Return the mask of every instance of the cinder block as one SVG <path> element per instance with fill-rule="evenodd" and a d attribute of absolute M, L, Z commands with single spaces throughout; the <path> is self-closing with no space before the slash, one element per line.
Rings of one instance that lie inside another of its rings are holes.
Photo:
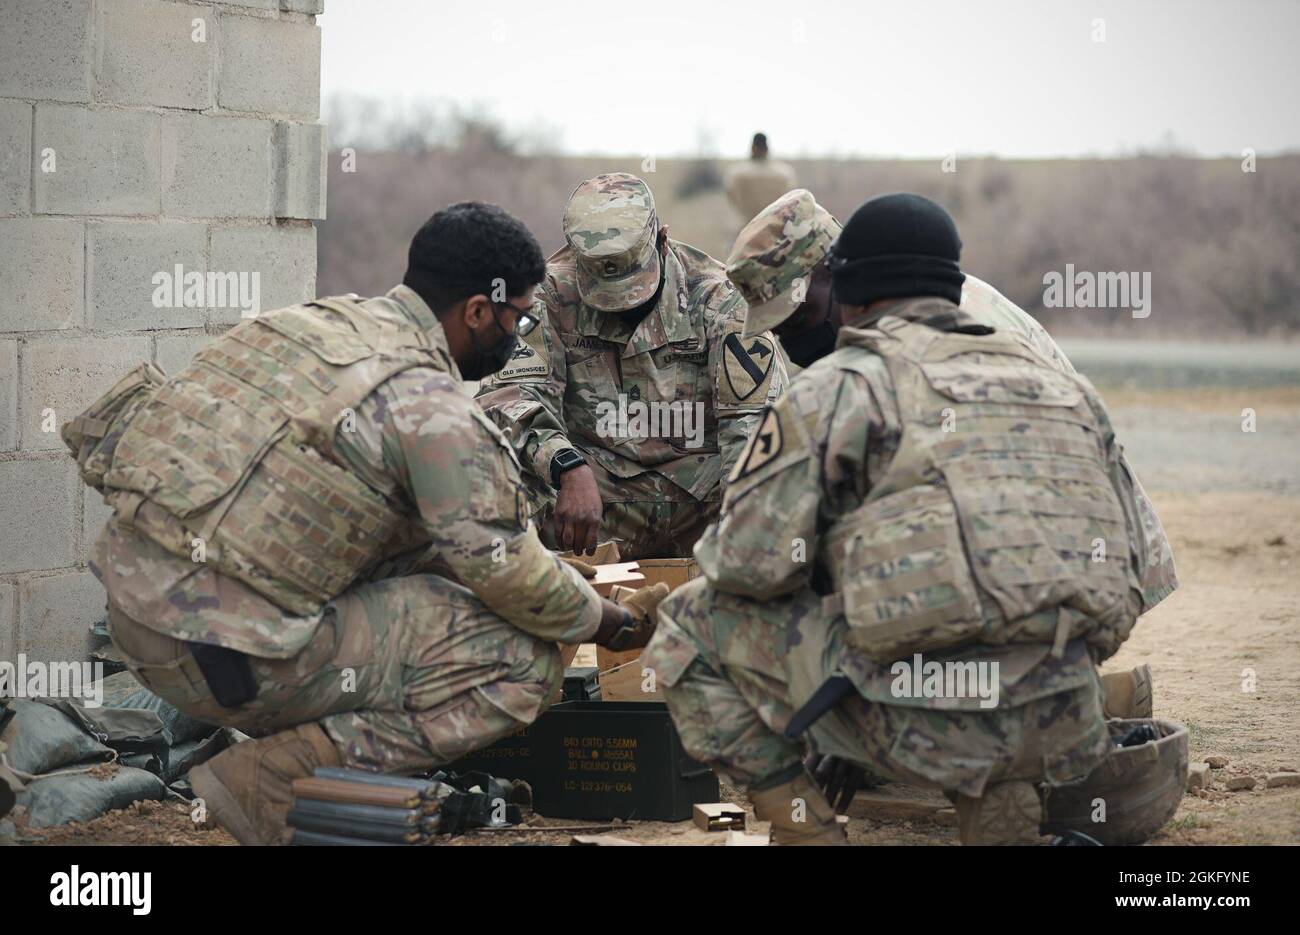
<path fill-rule="evenodd" d="M 266 11 L 276 11 L 280 9 L 279 0 L 222 0 L 224 6 L 229 7 L 242 7 Z"/>
<path fill-rule="evenodd" d="M 165 118 L 162 131 L 163 191 L 162 198 L 163 214 L 172 217 L 270 217 L 272 182 L 271 151 L 271 122 L 246 118 L 179 115 Z"/>
<path fill-rule="evenodd" d="M 80 487 L 83 496 L 82 529 L 82 561 L 88 561 L 94 544 L 105 524 L 112 514 L 112 508 L 105 503 L 103 497 L 94 489 L 83 484 Z"/>
<path fill-rule="evenodd" d="M 36 108 L 33 165 L 34 206 L 37 213 L 104 215 L 156 215 L 159 210 L 159 117 L 147 112 L 109 109 L 103 110 L 64 105 L 37 104 Z M 54 171 L 45 171 L 52 158 Z"/>
<path fill-rule="evenodd" d="M 55 330 L 70 327 L 83 321 L 84 281 L 85 223 L 79 220 L 44 218 L 6 218 L 0 220 L 0 311 L 0 332 Z"/>
<path fill-rule="evenodd" d="M 96 97 L 110 103 L 200 109 L 214 106 L 214 71 L 217 25 L 212 7 L 148 0 L 117 0 L 101 5 L 96 54 Z M 203 19 L 202 33 L 196 32 L 195 19 Z M 197 34 L 205 41 L 194 41 Z"/>
<path fill-rule="evenodd" d="M 176 307 L 175 300 L 185 301 L 184 277 L 192 272 L 202 276 L 206 273 L 207 225 L 200 223 L 107 221 L 88 224 L 89 262 L 87 273 L 88 324 L 97 329 L 112 331 L 175 328 L 201 326 L 206 317 L 207 290 L 191 290 L 190 299 L 201 303 L 195 307 Z"/>
<path fill-rule="evenodd" d="M 171 376 L 181 371 L 199 350 L 216 337 L 203 332 L 197 332 L 193 334 L 161 336 L 156 337 L 154 362 L 166 375 Z"/>
<path fill-rule="evenodd" d="M 319 115 L 320 63 L 320 29 L 313 23 L 275 20 L 239 15 L 222 15 L 220 19 L 222 59 L 218 89 L 218 102 L 221 107 L 233 110 L 315 117 Z"/>
<path fill-rule="evenodd" d="M 12 582 L 0 582 L 0 660 L 16 661 L 16 629 L 15 625 L 16 615 L 15 611 L 16 587 Z"/>
<path fill-rule="evenodd" d="M 86 406 L 137 365 L 150 359 L 150 338 L 142 335 L 122 337 L 95 336 L 90 338 L 61 340 L 41 339 L 27 342 L 23 354 L 23 378 L 20 394 L 21 441 L 24 450 L 65 449 L 59 432 L 65 423 L 82 412 Z"/>
<path fill-rule="evenodd" d="M 0 97 L 7 97 L 76 102 L 89 101 L 91 0 L 5 0 L 0 10 Z"/>
<path fill-rule="evenodd" d="M 316 15 L 324 12 L 324 0 L 281 0 L 281 9 L 285 11 L 302 13 Z"/>
<path fill-rule="evenodd" d="M 19 621 L 18 640 L 19 650 L 27 655 L 28 660 L 53 661 L 81 661 L 87 659 L 90 647 L 88 627 L 106 617 L 106 594 L 100 582 L 89 571 L 71 571 L 65 573 L 29 579 L 21 583 L 19 590 Z"/>
<path fill-rule="evenodd" d="M 32 167 L 31 152 L 33 105 L 20 101 L 0 100 L 0 215 L 30 214 L 31 200 L 30 192 Z"/>
<path fill-rule="evenodd" d="M 327 147 L 325 127 L 321 124 L 276 122 L 274 132 L 275 186 L 275 202 L 274 213 L 277 218 L 310 219 L 324 219 L 326 215 Z"/>
<path fill-rule="evenodd" d="M 0 536 L 0 574 L 67 567 L 75 563 L 74 530 L 77 489 L 80 483 L 75 464 L 70 458 L 0 462 L 0 515 L 4 518 L 5 534 Z"/>
<path fill-rule="evenodd" d="M 233 227 L 213 228 L 211 238 L 210 268 L 215 271 L 232 271 L 258 275 L 253 282 L 259 283 L 258 310 L 264 312 L 314 298 L 316 271 L 316 232 L 313 226 L 264 226 L 255 227 Z M 211 320 L 217 322 L 237 322 L 241 317 L 239 310 L 214 310 Z"/>
<path fill-rule="evenodd" d="M 13 451 L 17 446 L 17 408 L 18 386 L 17 350 L 18 344 L 16 340 L 0 340 L 0 451 Z"/>

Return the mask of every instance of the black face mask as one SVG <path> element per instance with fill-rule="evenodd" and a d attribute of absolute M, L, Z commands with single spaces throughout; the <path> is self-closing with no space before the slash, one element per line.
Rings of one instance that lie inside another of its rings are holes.
<path fill-rule="evenodd" d="M 486 348 L 481 345 L 475 332 L 470 331 L 469 336 L 474 349 L 474 355 L 469 365 L 460 367 L 463 379 L 473 381 L 480 380 L 503 369 L 510 360 L 518 345 L 518 336 L 513 333 L 506 333 L 496 318 L 494 309 L 493 321 L 497 328 L 502 331 L 503 337 L 494 344 Z"/>
<path fill-rule="evenodd" d="M 782 345 L 791 361 L 800 367 L 805 368 L 834 351 L 838 332 L 828 319 L 820 324 L 792 336 L 780 338 Z"/>

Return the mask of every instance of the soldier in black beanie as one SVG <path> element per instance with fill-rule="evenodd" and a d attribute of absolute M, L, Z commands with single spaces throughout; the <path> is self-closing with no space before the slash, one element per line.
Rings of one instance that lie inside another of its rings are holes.
<path fill-rule="evenodd" d="M 1134 487 L 1118 479 L 1120 453 L 1103 404 L 1087 381 L 1041 354 L 1001 315 L 979 320 L 961 305 L 960 238 L 948 213 L 920 195 L 894 194 L 872 199 L 856 211 L 829 252 L 835 304 L 817 339 L 835 349 L 810 365 L 764 413 L 729 477 L 719 518 L 694 545 L 702 576 L 671 593 L 659 607 L 658 629 L 641 660 L 658 673 L 683 746 L 746 793 L 777 844 L 846 844 L 833 806 L 845 807 L 867 770 L 888 781 L 941 788 L 954 799 L 960 841 L 967 844 L 1036 843 L 1047 829 L 1140 841 L 1177 809 L 1176 794 L 1145 811 L 1141 828 L 1118 819 L 1105 828 L 1054 806 L 1053 788 L 1072 785 L 1077 802 L 1096 795 L 1112 748 L 1096 664 L 1116 652 L 1145 606 L 1150 565 Z M 998 697 L 909 688 L 896 666 L 919 673 L 921 654 L 941 672 L 963 667 L 990 674 Z M 1149 761 L 1141 780 L 1114 791 L 1120 801 L 1136 801 L 1144 788 L 1184 788 L 1185 731 L 1167 762 Z M 1099 534 L 1122 559 L 1096 563 L 1088 558 Z"/>
<path fill-rule="evenodd" d="M 856 210 L 831 248 L 828 264 L 833 274 L 835 299 L 844 306 L 865 308 L 881 300 L 933 296 L 959 304 L 964 276 L 958 264 L 962 244 L 954 220 L 941 206 L 922 196 L 910 193 L 894 193 L 871 198 Z"/>

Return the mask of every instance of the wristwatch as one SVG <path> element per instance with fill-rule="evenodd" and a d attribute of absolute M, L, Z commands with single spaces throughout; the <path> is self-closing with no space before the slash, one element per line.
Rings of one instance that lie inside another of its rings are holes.
<path fill-rule="evenodd" d="M 550 462 L 551 484 L 552 488 L 558 488 L 560 475 L 585 464 L 585 460 L 579 451 L 571 448 L 561 450 L 554 455 Z"/>

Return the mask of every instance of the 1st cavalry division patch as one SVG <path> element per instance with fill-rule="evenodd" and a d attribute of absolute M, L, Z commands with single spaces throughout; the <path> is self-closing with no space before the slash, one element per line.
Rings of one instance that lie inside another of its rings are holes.
<path fill-rule="evenodd" d="M 768 408 L 765 412 L 762 420 L 749 439 L 746 447 L 737 461 L 728 479 L 728 483 L 733 483 L 758 470 L 778 457 L 783 448 L 783 433 L 779 417 L 775 409 Z"/>
<path fill-rule="evenodd" d="M 741 341 L 740 333 L 734 332 L 726 336 L 723 349 L 725 382 L 728 393 L 721 394 L 723 403 L 739 404 L 755 395 L 757 390 L 762 389 L 756 398 L 761 401 L 765 399 L 775 357 L 772 340 L 762 335 Z"/>

